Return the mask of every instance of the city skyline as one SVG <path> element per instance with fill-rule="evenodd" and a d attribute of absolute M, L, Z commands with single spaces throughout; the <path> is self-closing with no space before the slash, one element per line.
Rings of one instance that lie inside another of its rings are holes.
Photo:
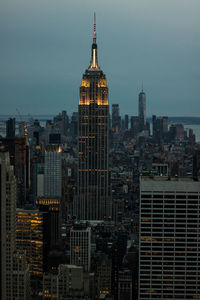
<path fill-rule="evenodd" d="M 23 114 L 53 114 L 65 108 L 70 113 L 76 110 L 78 102 L 78 87 L 80 80 L 80 75 L 87 65 L 91 34 L 91 27 L 94 10 L 97 14 L 97 30 L 100 47 L 99 52 L 99 65 L 107 74 L 110 93 L 109 104 L 119 103 L 122 115 L 129 111 L 131 115 L 137 115 L 137 98 L 144 81 L 144 90 L 147 96 L 147 117 L 153 114 L 175 116 L 198 116 L 199 106 L 198 100 L 199 92 L 199 74 L 197 56 L 200 46 L 198 38 L 199 32 L 198 8 L 200 4 L 195 0 L 189 2 L 180 0 L 170 1 L 163 3 L 157 0 L 132 2 L 127 0 L 123 4 L 116 2 L 114 7 L 113 2 L 98 1 L 92 2 L 87 0 L 82 10 L 78 10 L 81 4 L 80 0 L 66 2 L 62 0 L 58 2 L 49 1 L 28 3 L 23 0 L 18 1 L 17 7 L 14 0 L 1 2 L 1 31 L 2 47 L 0 51 L 0 58 L 2 69 L 0 74 L 1 82 L 0 90 L 2 110 L 3 114 L 16 114 L 16 107 Z"/>

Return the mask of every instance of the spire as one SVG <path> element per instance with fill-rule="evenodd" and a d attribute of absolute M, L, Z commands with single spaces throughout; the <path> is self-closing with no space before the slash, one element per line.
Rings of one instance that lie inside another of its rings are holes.
<path fill-rule="evenodd" d="M 96 43 L 96 14 L 94 11 L 94 28 L 93 39 L 93 43 L 97 44 Z"/>
<path fill-rule="evenodd" d="M 97 52 L 96 36 L 96 13 L 94 13 L 94 25 L 93 38 L 92 51 L 91 56 L 91 60 L 89 68 L 91 70 L 98 70 L 100 69 L 98 65 Z"/>

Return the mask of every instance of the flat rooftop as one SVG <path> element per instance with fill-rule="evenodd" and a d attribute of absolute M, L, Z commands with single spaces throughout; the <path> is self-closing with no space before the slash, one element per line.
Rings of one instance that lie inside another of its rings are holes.
<path fill-rule="evenodd" d="M 189 177 L 170 177 L 172 178 L 164 177 L 156 177 L 158 176 L 153 177 L 141 176 L 140 179 L 141 192 L 149 192 L 153 191 L 162 192 L 168 192 L 175 193 L 173 192 L 186 193 L 184 192 L 193 193 L 200 193 L 200 182 L 198 181 L 193 180 L 193 178 Z"/>

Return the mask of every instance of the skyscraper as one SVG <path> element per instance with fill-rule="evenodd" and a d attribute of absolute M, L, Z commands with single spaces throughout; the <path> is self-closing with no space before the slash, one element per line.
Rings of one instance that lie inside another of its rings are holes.
<path fill-rule="evenodd" d="M 13 285 L 12 271 L 13 269 L 13 256 L 15 248 L 15 223 L 16 201 L 16 181 L 13 168 L 10 164 L 9 153 L 2 148 L 0 150 L 0 298 L 10 300 L 8 299 L 13 299 L 12 291 Z"/>
<path fill-rule="evenodd" d="M 70 256 L 70 263 L 75 265 L 82 266 L 83 266 L 85 271 L 89 272 L 90 271 L 91 259 L 91 227 L 87 227 L 87 224 L 80 224 L 79 223 L 74 225 L 70 232 L 70 251 L 71 249 Z"/>
<path fill-rule="evenodd" d="M 119 108 L 119 104 L 113 104 L 112 107 L 112 130 L 115 132 L 119 132 L 121 125 L 121 120 Z"/>
<path fill-rule="evenodd" d="M 142 88 L 142 92 L 139 93 L 139 104 L 138 108 L 139 124 L 140 130 L 141 132 L 144 128 L 146 124 L 146 95 L 143 91 L 143 90 Z"/>
<path fill-rule="evenodd" d="M 77 213 L 79 218 L 85 220 L 99 220 L 111 216 L 111 203 L 109 177 L 108 160 L 108 145 L 109 123 L 108 89 L 105 75 L 98 64 L 96 37 L 96 19 L 94 22 L 94 32 L 90 65 L 83 75 L 82 84 L 80 88 L 79 109 L 79 126 L 78 141 L 79 151 L 78 155 L 79 159 L 78 170 L 78 194 Z"/>
<path fill-rule="evenodd" d="M 168 177 L 153 177 L 155 178 L 142 177 L 140 183 L 140 238 L 139 273 L 139 300 L 148 299 L 198 299 L 200 294 L 200 263 L 199 259 L 200 251 L 199 227 L 200 199 L 200 183 L 189 178 L 171 178 L 169 181 Z"/>
<path fill-rule="evenodd" d="M 44 174 L 44 193 L 45 197 L 61 197 L 61 156 L 62 150 L 60 146 L 58 145 L 47 145 L 45 149 L 45 153 Z"/>
<path fill-rule="evenodd" d="M 15 128 L 16 122 L 15 118 L 9 118 L 6 122 L 6 138 L 14 138 L 15 136 Z"/>

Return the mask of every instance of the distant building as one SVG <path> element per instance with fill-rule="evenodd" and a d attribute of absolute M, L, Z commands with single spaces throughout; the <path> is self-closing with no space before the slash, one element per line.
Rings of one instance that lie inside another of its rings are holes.
<path fill-rule="evenodd" d="M 130 300 L 134 299 L 132 297 L 133 284 L 132 279 L 132 272 L 128 269 L 123 269 L 119 271 L 118 291 L 118 299 L 123 300 Z"/>
<path fill-rule="evenodd" d="M 124 118 L 124 124 L 125 130 L 128 130 L 129 128 L 129 116 L 126 114 Z"/>
<path fill-rule="evenodd" d="M 17 251 L 14 253 L 13 260 L 13 299 L 22 300 L 29 300 L 30 298 L 30 280 L 29 267 L 26 260 L 26 252 L 24 251 Z"/>
<path fill-rule="evenodd" d="M 131 116 L 130 120 L 131 126 L 130 124 L 131 129 L 135 136 L 136 135 L 137 135 L 139 131 L 139 117 L 137 116 Z"/>
<path fill-rule="evenodd" d="M 86 225 L 87 224 L 83 224 L 79 223 L 81 224 L 75 224 L 73 228 L 71 229 L 70 234 L 70 263 L 79 266 L 83 266 L 84 270 L 88 272 L 90 271 L 91 259 L 91 228 Z"/>
<path fill-rule="evenodd" d="M 61 265 L 59 266 L 58 275 L 58 293 L 59 299 L 61 299 L 65 297 L 70 295 L 73 296 L 83 296 L 84 294 L 84 282 L 83 271 L 83 267 L 79 266 L 71 265 Z"/>
<path fill-rule="evenodd" d="M 50 239 L 49 242 L 49 247 L 52 248 L 58 246 L 60 239 L 61 217 L 61 213 L 60 209 L 61 205 L 60 198 L 51 198 L 39 197 L 41 198 L 37 198 L 36 203 L 37 208 L 42 212 L 48 212 L 48 230 Z"/>
<path fill-rule="evenodd" d="M 62 150 L 61 146 L 55 145 L 47 145 L 45 149 L 44 173 L 44 196 L 47 197 L 61 197 L 61 180 L 62 182 L 61 175 L 61 156 Z"/>
<path fill-rule="evenodd" d="M 49 144 L 56 144 L 60 145 L 61 143 L 61 134 L 59 133 L 50 133 L 49 136 Z"/>
<path fill-rule="evenodd" d="M 121 120 L 119 108 L 119 104 L 112 104 L 112 131 L 115 132 L 119 132 L 119 131 L 121 127 Z"/>
<path fill-rule="evenodd" d="M 0 150 L 0 299 L 13 300 L 13 273 L 12 275 L 13 267 L 13 256 L 15 249 L 15 223 L 16 201 L 16 182 L 13 168 L 10 164 L 9 153 L 2 148 Z"/>
<path fill-rule="evenodd" d="M 110 294 L 111 292 L 111 284 L 112 266 L 112 259 L 108 257 L 109 256 L 102 252 L 103 253 L 101 253 L 97 252 L 95 260 L 95 274 L 97 285 L 97 289 L 98 295 L 103 294 Z"/>
<path fill-rule="evenodd" d="M 198 178 L 199 176 L 200 178 L 200 150 L 196 150 L 193 156 L 193 178 L 197 180 Z"/>
<path fill-rule="evenodd" d="M 9 118 L 6 122 L 6 138 L 14 138 L 15 136 L 16 122 L 15 118 Z"/>
<path fill-rule="evenodd" d="M 71 118 L 70 129 L 72 137 L 77 138 L 78 134 L 78 112 L 73 112 Z"/>
<path fill-rule="evenodd" d="M 139 93 L 138 109 L 139 125 L 140 131 L 144 130 L 145 129 L 146 121 L 146 95 L 143 91 L 142 89 L 142 92 Z"/>
<path fill-rule="evenodd" d="M 152 117 L 152 123 L 153 135 L 155 138 L 162 139 L 165 137 L 168 132 L 168 117 L 161 117 L 157 118 L 154 114 Z"/>
<path fill-rule="evenodd" d="M 184 138 L 184 126 L 181 124 L 172 124 L 170 127 L 169 132 L 170 138 L 174 140 L 183 140 Z"/>
<path fill-rule="evenodd" d="M 43 274 L 43 299 L 51 300 L 56 299 L 70 299 L 74 300 L 78 299 L 82 300 L 87 299 L 91 299 L 86 295 L 88 294 L 85 287 L 87 284 L 85 280 L 84 275 L 83 267 L 80 266 L 60 264 L 58 270 L 58 274 L 48 273 Z"/>

